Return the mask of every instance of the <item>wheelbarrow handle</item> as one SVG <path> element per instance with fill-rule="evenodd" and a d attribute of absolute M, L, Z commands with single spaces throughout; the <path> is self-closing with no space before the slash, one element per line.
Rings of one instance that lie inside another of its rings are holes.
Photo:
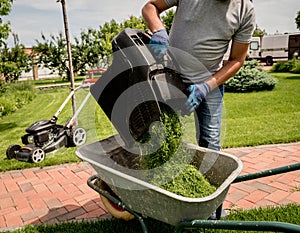
<path fill-rule="evenodd" d="M 276 168 L 263 171 L 255 173 L 247 174 L 240 176 L 239 176 L 231 183 L 236 183 L 246 181 L 269 176 L 280 174 L 297 170 L 300 170 L 300 163 L 295 163 L 297 164 L 293 164 Z"/>
<path fill-rule="evenodd" d="M 200 228 L 221 229 L 234 230 L 255 231 L 272 231 L 279 232 L 277 231 L 286 232 L 300 232 L 300 226 L 294 224 L 279 222 L 275 222 L 253 221 L 234 221 L 212 220 L 195 220 L 193 221 L 187 221 L 179 223 L 176 227 L 175 232 L 176 233 L 180 233 L 183 229 L 188 228 Z"/>

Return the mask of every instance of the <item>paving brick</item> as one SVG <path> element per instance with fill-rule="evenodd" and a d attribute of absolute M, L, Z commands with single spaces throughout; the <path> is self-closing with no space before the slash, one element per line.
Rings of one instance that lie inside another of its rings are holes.
<path fill-rule="evenodd" d="M 0 216 L 6 216 L 8 214 L 12 213 L 16 211 L 16 208 L 13 206 L 9 206 L 9 207 L 1 209 L 0 210 Z"/>
<path fill-rule="evenodd" d="M 259 202 L 258 201 L 263 199 L 270 194 L 260 190 L 257 190 L 253 192 L 252 193 L 245 197 L 245 199 L 253 203 Z"/>
<path fill-rule="evenodd" d="M 27 198 L 28 197 L 32 196 L 36 194 L 36 192 L 33 188 L 32 190 L 30 190 L 23 192 L 23 196 Z"/>
<path fill-rule="evenodd" d="M 91 200 L 91 198 L 96 197 L 95 193 L 91 191 L 87 193 L 84 193 L 73 198 L 79 203 L 84 202 L 85 202 L 89 200 Z"/>
<path fill-rule="evenodd" d="M 7 226 L 6 227 L 6 222 L 4 216 L 0 214 L 0 228 L 6 228 Z"/>
<path fill-rule="evenodd" d="M 64 214 L 66 214 L 69 212 L 63 207 L 59 208 L 57 208 L 49 210 L 48 212 L 43 215 L 44 216 L 39 217 L 39 220 L 42 222 L 48 223 L 52 222 L 53 223 L 58 222 L 58 221 L 57 217 Z"/>
<path fill-rule="evenodd" d="M 52 197 L 53 193 L 48 189 L 45 189 L 45 190 L 37 192 L 35 193 L 38 194 L 39 198 L 46 200 Z"/>
<path fill-rule="evenodd" d="M 63 202 L 71 198 L 70 196 L 71 195 L 65 192 L 67 191 L 63 190 L 61 191 L 59 191 L 55 193 L 57 198 L 62 202 Z"/>
<path fill-rule="evenodd" d="M 278 153 L 277 152 L 276 156 L 284 158 L 288 158 L 290 156 L 291 152 L 287 151 L 282 151 Z"/>
<path fill-rule="evenodd" d="M 296 191 L 298 192 L 294 192 L 287 197 L 287 199 L 291 201 L 292 202 L 294 202 L 300 204 L 300 191 Z"/>
<path fill-rule="evenodd" d="M 80 207 L 72 211 L 62 215 L 61 215 L 56 218 L 60 221 L 64 221 L 69 220 L 76 219 L 76 217 L 80 216 L 86 213 L 86 211 L 82 208 Z"/>
<path fill-rule="evenodd" d="M 7 198 L 0 199 L 0 209 L 4 209 L 8 207 L 10 207 L 14 205 L 13 200 L 11 197 L 5 197 Z"/>
<path fill-rule="evenodd" d="M 83 195 L 83 193 L 79 190 L 77 190 L 72 193 L 68 193 L 69 197 L 70 198 L 74 199 L 76 202 L 76 197 Z"/>
<path fill-rule="evenodd" d="M 51 178 L 58 181 L 61 180 L 65 179 L 65 178 L 60 172 L 55 169 L 51 170 L 48 170 L 48 173 Z"/>
<path fill-rule="evenodd" d="M 85 209 L 85 211 L 89 213 L 90 212 L 96 210 L 102 209 L 98 204 L 93 201 L 90 201 L 81 206 Z"/>
<path fill-rule="evenodd" d="M 19 184 L 19 186 L 22 192 L 25 192 L 33 190 L 33 185 L 30 183 L 21 183 L 23 184 Z"/>
<path fill-rule="evenodd" d="M 38 193 L 45 191 L 49 191 L 48 187 L 47 187 L 46 183 L 39 183 L 41 184 L 37 184 L 33 186 L 34 190 Z"/>
<path fill-rule="evenodd" d="M 23 222 L 21 218 L 22 217 L 16 216 L 5 216 L 6 227 L 14 227 L 23 226 Z"/>
<path fill-rule="evenodd" d="M 35 221 L 39 219 L 39 217 L 38 217 L 36 212 L 31 212 L 29 213 L 23 214 L 21 217 L 21 218 L 23 222 L 31 221 Z"/>
<path fill-rule="evenodd" d="M 268 150 L 271 151 L 276 152 L 280 152 L 283 150 L 281 148 L 275 147 L 269 147 Z M 273 155 L 274 157 L 274 152 Z M 276 154 L 276 153 L 275 152 L 275 154 Z"/>
<path fill-rule="evenodd" d="M 278 203 L 276 204 L 279 205 L 287 205 L 291 203 L 295 203 L 295 202 L 288 199 L 289 197 L 288 195 L 288 197 L 282 200 Z"/>
<path fill-rule="evenodd" d="M 74 218 L 78 219 L 85 219 L 100 217 L 108 213 L 106 212 L 108 211 L 106 211 L 102 209 L 98 208 L 99 209 L 95 209 L 87 211 L 85 214 L 77 216 L 77 217 Z"/>
<path fill-rule="evenodd" d="M 19 216 L 20 216 L 24 214 L 33 212 L 33 211 L 32 207 L 28 205 L 28 206 L 25 207 L 21 209 L 18 209 L 14 212 Z M 13 212 L 12 214 L 14 214 Z"/>
<path fill-rule="evenodd" d="M 28 180 L 33 179 L 37 179 L 36 176 L 36 169 L 26 169 L 22 171 L 23 176 Z"/>
<path fill-rule="evenodd" d="M 268 196 L 267 195 L 265 199 L 269 200 L 275 203 L 279 203 L 279 202 L 287 197 L 287 196 L 291 193 L 287 192 L 281 190 L 277 190 L 275 191 L 269 195 Z"/>
<path fill-rule="evenodd" d="M 27 198 L 22 195 L 17 195 L 19 196 L 14 196 L 12 197 L 14 202 L 14 207 L 15 205 L 16 210 L 22 209 L 28 207 L 30 207 L 29 203 Z"/>
<path fill-rule="evenodd" d="M 24 226 L 25 225 L 35 225 L 43 223 L 44 222 L 41 222 L 39 218 L 33 220 L 23 221 Z"/>
<path fill-rule="evenodd" d="M 79 205 L 78 202 L 73 199 L 68 199 L 70 200 L 63 201 L 62 204 L 68 211 L 73 211 L 73 210 L 78 208 Z"/>
<path fill-rule="evenodd" d="M 5 191 L 6 194 L 7 192 L 4 182 L 3 181 L 3 180 L 0 180 L 0 188 L 1 192 Z"/>
<path fill-rule="evenodd" d="M 260 200 L 255 203 L 257 209 L 259 207 L 264 207 L 275 206 L 278 204 L 266 199 L 261 199 L 263 200 Z"/>
<path fill-rule="evenodd" d="M 269 185 L 277 189 L 285 191 L 291 191 L 289 190 L 293 189 L 293 185 L 292 187 L 289 183 L 284 183 L 276 181 L 269 183 Z"/>
<path fill-rule="evenodd" d="M 246 166 L 241 173 L 240 175 L 251 174 L 259 172 L 257 169 L 250 167 L 246 168 Z"/>
<path fill-rule="evenodd" d="M 226 200 L 231 202 L 233 203 L 245 198 L 245 197 L 249 194 L 240 190 L 236 189 L 237 190 L 233 192 L 229 192 L 226 198 Z"/>
<path fill-rule="evenodd" d="M 4 183 L 6 189 L 8 193 L 19 190 L 19 188 L 18 184 L 13 181 L 14 180 L 8 180 L 10 181 L 5 180 Z"/>
<path fill-rule="evenodd" d="M 61 183 L 53 183 L 55 184 L 48 185 L 48 189 L 54 194 L 56 194 L 58 192 L 63 191 L 63 189 L 61 185 L 59 184 Z"/>
<path fill-rule="evenodd" d="M 43 181 L 50 179 L 51 179 L 48 173 L 46 172 L 44 172 L 46 171 L 42 169 L 38 171 L 34 174 L 38 177 L 39 180 L 45 180 Z"/>
<path fill-rule="evenodd" d="M 240 183 L 236 185 L 235 184 L 235 188 L 240 190 L 246 193 L 248 193 L 248 194 L 253 192 L 257 190 L 256 188 L 252 186 L 247 183 L 242 183 L 244 182 Z"/>
<path fill-rule="evenodd" d="M 243 199 L 238 201 L 234 204 L 239 208 L 246 209 L 248 209 L 255 208 L 256 206 L 255 204 L 247 200 Z"/>
<path fill-rule="evenodd" d="M 45 200 L 45 203 L 48 207 L 50 209 L 58 208 L 62 206 L 62 205 L 61 201 L 56 198 L 52 198 L 48 200 Z"/>
<path fill-rule="evenodd" d="M 32 207 L 33 210 L 47 209 L 48 207 L 46 203 L 41 199 L 35 199 L 37 198 L 33 199 L 29 202 L 31 207 Z"/>
<path fill-rule="evenodd" d="M 262 179 L 258 179 L 261 181 L 255 181 L 250 183 L 250 185 L 260 190 L 268 193 L 272 193 L 276 191 L 276 188 L 275 188 L 264 183 L 263 183 Z"/>

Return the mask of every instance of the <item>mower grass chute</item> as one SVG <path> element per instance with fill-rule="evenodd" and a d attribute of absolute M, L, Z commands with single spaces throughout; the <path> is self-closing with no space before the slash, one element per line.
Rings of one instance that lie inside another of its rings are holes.
<path fill-rule="evenodd" d="M 87 138 L 87 134 L 85 129 L 76 125 L 76 119 L 79 113 L 89 98 L 91 94 L 89 92 L 74 115 L 63 125 L 57 123 L 58 116 L 71 98 L 79 88 L 83 86 L 79 86 L 71 92 L 55 114 L 50 120 L 40 120 L 36 122 L 31 125 L 25 130 L 26 134 L 21 137 L 22 142 L 24 146 L 13 144 L 8 147 L 6 151 L 6 155 L 9 160 L 14 158 L 20 161 L 31 162 L 35 163 L 42 162 L 45 158 L 47 153 L 57 150 L 62 147 L 69 147 L 80 146 L 85 143 Z"/>

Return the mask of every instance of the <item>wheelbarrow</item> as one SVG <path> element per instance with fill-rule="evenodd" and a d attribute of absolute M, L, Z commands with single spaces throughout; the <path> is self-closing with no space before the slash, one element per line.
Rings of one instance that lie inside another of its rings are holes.
<path fill-rule="evenodd" d="M 152 218 L 171 225 L 175 226 L 175 232 L 180 232 L 186 228 L 204 228 L 265 231 L 277 231 L 300 232 L 300 226 L 286 223 L 274 222 L 270 222 L 224 221 L 220 220 L 222 204 L 225 199 L 231 184 L 243 181 L 300 169 L 300 163 L 286 167 L 271 170 L 259 173 L 242 176 L 238 176 L 242 169 L 242 162 L 236 157 L 226 153 L 211 150 L 188 143 L 182 141 L 182 145 L 194 153 L 195 160 L 200 172 L 207 177 L 210 183 L 217 185 L 218 187 L 214 193 L 208 196 L 201 198 L 186 198 L 167 191 L 150 183 L 144 176 L 144 171 L 134 169 L 134 161 L 135 155 L 125 149 L 125 145 L 120 144 L 122 141 L 119 135 L 115 135 L 106 139 L 83 146 L 76 151 L 76 155 L 83 160 L 88 162 L 96 170 L 97 174 L 89 178 L 87 182 L 91 188 L 110 201 L 112 205 L 117 206 L 138 219 L 144 233 L 148 232 L 147 227 L 143 219 L 144 216 Z M 109 186 L 109 191 L 94 183 L 100 179 Z M 217 220 L 208 220 L 211 215 L 216 209 Z"/>

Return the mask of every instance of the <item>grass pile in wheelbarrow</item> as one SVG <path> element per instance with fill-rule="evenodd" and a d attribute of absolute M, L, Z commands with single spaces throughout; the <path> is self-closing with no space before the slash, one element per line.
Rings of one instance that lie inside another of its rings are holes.
<path fill-rule="evenodd" d="M 158 186 L 166 190 L 181 196 L 193 198 L 201 198 L 209 195 L 216 191 L 216 186 L 209 183 L 205 176 L 201 174 L 195 165 L 187 163 L 192 159 L 189 151 L 185 148 L 180 146 L 182 135 L 182 125 L 176 112 L 167 107 L 162 107 L 161 124 L 160 126 L 156 125 L 152 126 L 151 131 L 145 135 L 143 141 L 146 145 L 144 149 L 144 155 L 142 154 L 138 165 L 150 173 L 148 174 L 150 183 Z M 161 147 L 153 153 L 149 152 L 156 148 L 158 144 Z M 152 143 L 146 143 L 150 138 L 152 139 Z M 159 170 L 154 172 L 150 172 L 154 169 Z M 173 159 L 175 155 L 177 158 Z"/>

